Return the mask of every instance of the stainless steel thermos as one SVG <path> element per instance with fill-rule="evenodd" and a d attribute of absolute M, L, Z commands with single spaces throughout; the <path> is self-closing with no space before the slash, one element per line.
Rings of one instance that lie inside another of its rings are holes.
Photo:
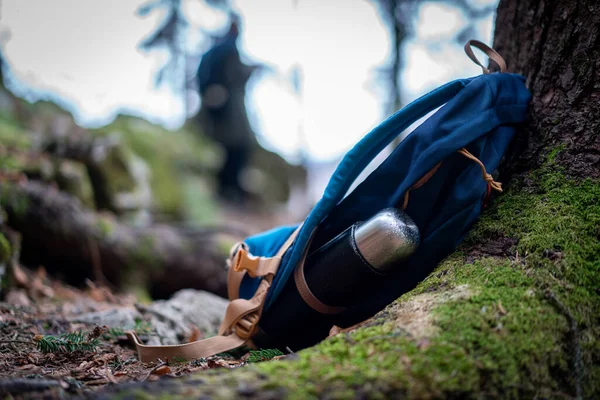
<path fill-rule="evenodd" d="M 304 268 L 305 278 L 308 288 L 317 299 L 328 306 L 350 308 L 362 294 L 375 291 L 378 281 L 385 278 L 387 273 L 400 266 L 402 262 L 416 250 L 420 243 L 420 236 L 417 226 L 407 214 L 395 208 L 389 208 L 383 210 L 365 222 L 355 224 L 307 256 Z M 336 316 L 317 312 L 308 305 L 299 294 L 294 278 L 290 278 L 276 302 L 264 314 L 259 324 L 259 333 L 253 340 L 255 345 L 263 348 L 270 347 L 289 348 L 296 350 L 313 345 L 326 337 L 331 327 L 335 324 Z"/>

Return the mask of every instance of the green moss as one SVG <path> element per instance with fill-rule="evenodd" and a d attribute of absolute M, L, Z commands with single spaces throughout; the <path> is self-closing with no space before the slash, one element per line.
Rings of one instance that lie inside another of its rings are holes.
<path fill-rule="evenodd" d="M 0 172 L 14 172 L 18 171 L 22 168 L 23 163 L 18 154 L 19 151 L 27 149 L 30 145 L 30 139 L 27 133 L 11 116 L 2 114 L 0 112 Z"/>
<path fill-rule="evenodd" d="M 562 144 L 558 146 L 549 151 L 547 155 L 546 154 L 546 159 L 549 164 L 554 164 L 556 160 L 556 157 L 567 147 L 563 144 Z"/>
<path fill-rule="evenodd" d="M 128 149 L 124 146 L 116 146 L 109 151 L 106 157 L 99 166 L 104 176 L 108 178 L 106 181 L 107 189 L 108 193 L 111 198 L 115 197 L 118 193 L 126 192 L 130 192 L 134 190 L 136 186 L 136 182 L 131 173 L 129 163 L 129 159 L 131 156 Z"/>
<path fill-rule="evenodd" d="M 135 250 L 131 253 L 129 266 L 131 271 L 136 271 L 140 268 L 137 268 L 137 264 L 143 264 L 149 266 L 153 269 L 159 269 L 161 265 L 158 260 L 154 257 L 156 251 L 155 246 L 155 237 L 151 235 L 144 235 L 139 239 L 139 243 Z"/>
<path fill-rule="evenodd" d="M 0 119 L 0 143 L 4 146 L 23 150 L 29 148 L 30 144 L 30 138 L 25 130 L 13 119 L 7 118 L 3 116 Z"/>
<path fill-rule="evenodd" d="M 199 134 L 186 127 L 176 131 L 170 131 L 137 118 L 121 116 L 111 124 L 94 132 L 103 135 L 118 133 L 125 145 L 148 163 L 151 173 L 151 186 L 157 211 L 161 213 L 178 216 L 183 216 L 183 210 L 186 205 L 184 201 L 185 195 L 182 178 L 186 172 L 214 174 L 214 166 L 219 164 L 215 158 L 216 151 L 214 145 Z"/>
<path fill-rule="evenodd" d="M 105 238 L 110 236 L 114 230 L 115 227 L 113 222 L 107 217 L 103 216 L 99 216 L 97 219 L 96 226 L 100 238 Z"/>
<path fill-rule="evenodd" d="M 94 195 L 93 190 L 85 165 L 68 160 L 55 161 L 56 173 L 55 180 L 61 191 L 68 193 L 77 198 L 82 202 L 82 204 L 91 209 L 95 209 L 94 200 Z"/>
<path fill-rule="evenodd" d="M 219 208 L 213 199 L 213 193 L 214 189 L 207 184 L 206 180 L 196 176 L 183 179 L 182 185 L 183 197 L 182 201 L 186 212 L 186 216 L 185 220 L 192 224 L 200 225 L 213 224 L 219 222 Z"/>
<path fill-rule="evenodd" d="M 0 207 L 10 211 L 19 217 L 23 217 L 26 213 L 29 207 L 29 200 L 27 196 L 23 194 L 18 191 L 13 191 L 6 185 L 5 189 L 0 191 Z"/>
<path fill-rule="evenodd" d="M 6 237 L 1 233 L 0 234 L 0 264 L 2 264 L 9 260 L 11 256 L 11 248 L 10 243 Z"/>

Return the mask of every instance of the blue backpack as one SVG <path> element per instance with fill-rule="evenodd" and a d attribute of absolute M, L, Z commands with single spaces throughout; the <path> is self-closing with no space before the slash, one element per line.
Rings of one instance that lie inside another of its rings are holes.
<path fill-rule="evenodd" d="M 391 207 L 403 209 L 415 221 L 421 236 L 421 245 L 400 267 L 394 270 L 371 292 L 357 293 L 359 300 L 351 307 L 339 313 L 336 325 L 349 326 L 370 317 L 403 294 L 411 290 L 437 266 L 439 262 L 456 248 L 480 214 L 492 190 L 501 191 L 501 187 L 488 172 L 496 170 L 515 132 L 515 127 L 526 119 L 530 95 L 523 76 L 505 73 L 506 65 L 495 51 L 482 43 L 472 40 L 465 47 L 466 54 L 483 69 L 483 75 L 451 82 L 423 96 L 394 114 L 370 132 L 345 155 L 330 180 L 322 197 L 301 225 L 279 227 L 247 239 L 233 247 L 229 260 L 229 296 L 231 300 L 218 336 L 200 341 L 177 346 L 145 346 L 130 332 L 142 361 L 152 361 L 157 357 L 180 357 L 190 359 L 208 356 L 246 344 L 250 346 L 260 333 L 260 318 L 267 318 L 274 306 L 285 307 L 277 302 L 284 288 L 302 282 L 302 264 L 307 253 L 318 248 L 357 222 L 366 220 L 382 210 Z M 349 194 L 350 187 L 371 161 L 400 134 L 413 123 L 436 109 L 435 113 L 408 135 L 374 171 Z M 500 73 L 491 73 L 474 56 L 471 46 L 477 47 L 499 66 Z M 298 286 L 298 290 L 311 308 L 327 313 L 330 308 Z M 311 321 L 304 321 L 304 331 L 310 331 Z M 297 310 L 289 308 L 289 314 L 294 315 Z"/>

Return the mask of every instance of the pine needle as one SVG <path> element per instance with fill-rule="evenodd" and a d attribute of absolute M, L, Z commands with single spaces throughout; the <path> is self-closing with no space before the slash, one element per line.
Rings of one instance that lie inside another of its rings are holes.
<path fill-rule="evenodd" d="M 262 349 L 258 350 L 250 350 L 250 356 L 245 360 L 249 363 L 253 363 L 265 361 L 269 360 L 275 357 L 285 355 L 280 350 L 276 349 Z"/>
<path fill-rule="evenodd" d="M 100 340 L 96 337 L 91 337 L 80 331 L 76 331 L 76 332 L 64 334 L 58 336 L 48 335 L 37 335 L 33 338 L 39 351 L 43 353 L 48 353 L 65 352 L 70 353 L 78 351 L 85 352 L 95 351 L 100 344 Z"/>

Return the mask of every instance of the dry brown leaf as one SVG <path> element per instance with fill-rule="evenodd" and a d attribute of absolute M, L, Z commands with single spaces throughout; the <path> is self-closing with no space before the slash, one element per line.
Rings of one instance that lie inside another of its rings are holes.
<path fill-rule="evenodd" d="M 330 329 L 328 337 L 331 337 L 336 335 L 342 332 L 343 330 L 344 329 L 338 326 L 335 325 Z"/>
<path fill-rule="evenodd" d="M 198 327 L 194 326 L 192 331 L 189 337 L 188 338 L 188 343 L 194 342 L 203 338 L 203 334 Z"/>
<path fill-rule="evenodd" d="M 347 328 L 342 328 L 338 326 L 334 325 L 330 330 L 328 338 L 329 337 L 331 337 L 341 333 L 345 333 L 350 332 L 360 327 L 364 324 L 370 320 L 368 319 L 367 319 Z"/>
<path fill-rule="evenodd" d="M 163 365 L 157 368 L 152 371 L 152 375 L 154 375 L 161 376 L 172 372 L 170 367 L 166 365 Z"/>

